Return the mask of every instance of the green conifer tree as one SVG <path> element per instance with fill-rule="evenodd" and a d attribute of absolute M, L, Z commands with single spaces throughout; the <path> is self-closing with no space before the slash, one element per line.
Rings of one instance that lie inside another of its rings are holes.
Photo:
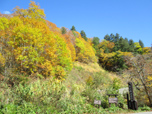
<path fill-rule="evenodd" d="M 116 33 L 114 42 L 118 42 L 119 38 L 120 37 L 118 33 Z"/>
<path fill-rule="evenodd" d="M 108 41 L 110 41 L 110 37 L 107 33 L 107 35 L 105 35 L 104 39 Z"/>
<path fill-rule="evenodd" d="M 122 51 L 124 51 L 124 40 L 121 36 L 119 40 L 119 45 L 118 49 Z"/>
<path fill-rule="evenodd" d="M 74 31 L 76 31 L 75 26 L 72 26 L 71 30 Z"/>
<path fill-rule="evenodd" d="M 93 37 L 92 44 L 93 42 L 94 46 L 97 46 L 99 44 L 99 40 L 101 40 L 97 37 Z"/>
<path fill-rule="evenodd" d="M 65 27 L 62 27 L 61 30 L 62 34 L 65 34 L 67 32 Z"/>
<path fill-rule="evenodd" d="M 87 38 L 85 32 L 82 30 L 80 33 L 82 38 L 86 39 L 84 40 L 87 41 Z"/>
<path fill-rule="evenodd" d="M 110 37 L 110 41 L 113 42 L 115 41 L 115 37 L 111 32 Z"/>
<path fill-rule="evenodd" d="M 139 39 L 139 43 L 142 48 L 144 48 L 144 43 L 140 40 Z"/>
<path fill-rule="evenodd" d="M 126 37 L 123 42 L 123 46 L 124 44 L 123 49 L 124 52 L 128 52 L 129 50 L 129 46 L 128 39 Z"/>
<path fill-rule="evenodd" d="M 134 46 L 134 42 L 131 38 L 129 41 L 129 52 L 134 52 L 134 48 L 136 48 Z"/>

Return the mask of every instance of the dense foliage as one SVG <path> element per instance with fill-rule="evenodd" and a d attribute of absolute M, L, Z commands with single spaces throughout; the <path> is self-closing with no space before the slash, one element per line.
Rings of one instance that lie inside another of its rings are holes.
<path fill-rule="evenodd" d="M 14 13 L 9 15 L 0 14 L 0 87 L 0 113 L 9 113 L 7 114 L 16 113 L 109 113 L 122 111 L 122 105 L 126 105 L 125 96 L 119 94 L 119 89 L 124 86 L 122 80 L 116 76 L 112 75 L 112 76 L 105 70 L 101 70 L 101 66 L 106 70 L 116 72 L 123 73 L 120 71 L 127 69 L 132 76 L 131 80 L 136 83 L 139 81 L 146 89 L 139 93 L 147 95 L 151 104 L 150 94 L 152 86 L 151 64 L 151 49 L 148 47 L 144 47 L 143 41 L 135 42 L 131 39 L 120 37 L 118 33 L 109 35 L 105 35 L 104 40 L 100 41 L 99 37 L 87 38 L 86 33 L 82 30 L 79 34 L 73 25 L 70 30 L 64 27 L 59 28 L 53 23 L 46 20 L 44 11 L 35 2 L 31 1 L 27 10 L 19 7 L 14 8 Z M 118 94 L 118 107 L 114 107 L 108 108 L 108 99 L 107 94 Z M 98 109 L 93 103 L 94 99 L 102 99 L 102 106 Z M 142 62 L 137 58 L 142 56 Z M 142 83 L 141 79 L 145 79 Z M 130 77 L 126 79 L 130 80 Z M 146 106 L 145 109 L 149 109 Z M 142 92 L 146 92 L 146 94 Z M 107 108 L 109 109 L 102 109 Z"/>
<path fill-rule="evenodd" d="M 95 51 L 96 49 L 96 54 L 99 58 L 99 64 L 101 64 L 105 69 L 116 72 L 117 71 L 119 71 L 125 69 L 129 67 L 126 62 L 125 57 L 129 56 L 130 57 L 131 57 L 138 54 L 147 54 L 151 52 L 150 48 L 144 46 L 143 42 L 140 39 L 139 42 L 135 42 L 131 39 L 129 40 L 126 38 L 120 37 L 118 33 L 116 33 L 116 35 L 111 34 L 109 35 L 105 35 L 104 40 L 103 39 L 100 43 L 98 40 L 98 38 L 94 37 L 92 41 L 94 45 Z"/>
<path fill-rule="evenodd" d="M 23 73 L 29 75 L 33 73 L 37 73 L 46 77 L 50 76 L 54 76 L 61 79 L 65 76 L 66 72 L 72 70 L 72 61 L 76 60 L 86 62 L 95 62 L 95 53 L 93 49 L 92 44 L 83 40 L 78 32 L 76 32 L 73 25 L 72 34 L 69 30 L 68 32 L 63 26 L 60 32 L 57 27 L 52 24 L 52 23 L 45 21 L 45 15 L 43 10 L 39 6 L 34 3 L 36 2 L 31 2 L 28 9 L 21 9 L 17 6 L 14 10 L 14 13 L 9 17 L 0 17 L 0 22 L 1 28 L 0 35 L 1 50 L 0 52 L 3 60 L 1 64 L 2 64 L 3 68 L 0 68 L 5 70 L 6 73 L 6 67 L 10 69 L 15 69 L 15 72 Z M 71 34 L 74 37 L 70 37 Z"/>
<path fill-rule="evenodd" d="M 69 71 L 72 67 L 72 62 L 71 58 L 70 53 L 63 38 L 54 33 L 50 31 L 45 22 L 40 21 L 33 18 L 23 17 L 21 17 L 15 16 L 8 19 L 4 17 L 0 18 L 1 22 L 1 27 L 3 27 L 1 31 L 1 53 L 4 58 L 5 56 L 5 63 L 4 69 L 6 68 L 5 67 L 10 68 L 15 68 L 16 73 L 17 72 L 25 72 L 26 74 L 37 73 L 41 74 L 45 76 L 64 76 L 64 69 Z"/>

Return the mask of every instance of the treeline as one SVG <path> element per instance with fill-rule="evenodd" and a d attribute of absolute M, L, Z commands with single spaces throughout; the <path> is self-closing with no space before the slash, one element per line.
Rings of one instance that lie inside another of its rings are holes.
<path fill-rule="evenodd" d="M 113 47 L 108 48 L 110 47 L 105 47 L 104 51 L 105 53 L 109 53 L 118 51 L 125 52 L 133 52 L 135 54 L 141 54 L 148 53 L 150 50 L 150 48 L 146 47 L 144 47 L 144 44 L 140 39 L 139 42 L 134 42 L 132 39 L 128 40 L 128 38 L 124 38 L 117 33 L 115 34 L 117 35 L 115 35 L 111 33 L 110 35 L 106 34 L 108 35 L 105 35 L 104 39 L 102 42 L 104 42 L 104 40 L 105 40 L 110 42 L 112 46 Z M 100 43 L 99 40 L 99 38 L 98 37 L 94 37 L 93 40 L 94 47 L 95 49 L 99 48 L 103 48 L 100 46 L 97 45 Z"/>
<path fill-rule="evenodd" d="M 115 45 L 113 49 L 114 53 L 115 52 L 119 50 L 123 52 L 132 52 L 142 54 L 144 52 L 143 47 L 144 49 L 144 45 L 142 41 L 140 40 L 138 40 L 140 41 L 135 43 L 132 39 L 128 40 L 127 38 L 124 38 L 117 33 L 116 34 L 116 35 L 111 34 L 109 35 L 111 36 L 107 35 L 103 38 L 108 41 L 113 42 Z M 109 51 L 107 48 L 107 53 Z"/>
<path fill-rule="evenodd" d="M 93 46 L 94 47 L 96 51 L 96 55 L 99 59 L 99 64 L 104 68 L 111 71 L 116 71 L 116 72 L 121 70 L 124 69 L 128 68 L 127 61 L 125 59 L 126 56 L 132 57 L 138 54 L 146 54 L 151 52 L 151 49 L 148 47 L 144 47 L 144 45 L 142 41 L 140 39 L 139 42 L 135 42 L 131 39 L 129 40 L 126 38 L 124 38 L 117 33 L 115 34 L 117 35 L 112 34 L 108 35 L 105 35 L 104 40 L 103 39 L 100 43 L 100 39 L 98 37 L 94 37 L 92 40 Z"/>

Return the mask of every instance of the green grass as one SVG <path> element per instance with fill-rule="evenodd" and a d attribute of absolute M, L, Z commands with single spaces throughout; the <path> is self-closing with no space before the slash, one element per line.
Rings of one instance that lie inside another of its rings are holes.
<path fill-rule="evenodd" d="M 29 79 L 27 82 L 23 83 L 19 83 L 19 81 L 13 86 L 7 86 L 9 85 L 7 81 L 1 81 L 0 84 L 0 114 L 66 114 L 64 113 L 71 114 L 84 114 L 98 114 L 96 113 L 105 114 L 116 113 L 125 112 L 123 113 L 132 112 L 129 110 L 116 107 L 113 106 L 109 108 L 108 100 L 108 96 L 106 94 L 111 92 L 113 91 L 117 93 L 117 89 L 119 88 L 119 84 L 120 82 L 118 80 L 114 81 L 115 77 L 114 79 L 110 76 L 108 72 L 101 70 L 97 72 L 91 72 L 94 71 L 95 65 L 90 65 L 90 67 L 88 66 L 82 65 L 78 64 L 80 65 L 75 66 L 72 71 L 68 74 L 65 81 L 61 82 L 53 78 L 42 79 L 36 78 L 38 79 Z M 95 98 L 97 100 L 101 99 L 102 103 L 102 104 L 99 108 L 95 106 L 94 105 L 93 103 Z M 126 104 L 124 100 L 123 101 L 123 96 L 119 95 L 118 97 L 119 103 Z M 140 108 L 139 107 L 140 111 L 146 110 L 149 110 L 149 108 L 145 106 L 146 107 Z M 90 69 L 91 70 L 86 70 L 86 69 Z"/>

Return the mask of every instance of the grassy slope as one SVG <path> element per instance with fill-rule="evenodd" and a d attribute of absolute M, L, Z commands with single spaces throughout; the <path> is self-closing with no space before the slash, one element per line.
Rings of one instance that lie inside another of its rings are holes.
<path fill-rule="evenodd" d="M 74 67 L 72 70 L 67 76 L 65 81 L 61 83 L 51 78 L 43 79 L 37 79 L 33 80 L 33 79 L 29 82 L 23 85 L 14 85 L 14 87 L 8 87 L 4 80 L 2 83 L 1 81 L 0 86 L 0 91 L 1 89 L 0 98 L 0 114 L 5 114 L 26 113 L 33 113 L 31 114 L 39 113 L 37 114 L 44 113 L 56 113 L 54 114 L 61 113 L 70 113 L 74 114 L 81 113 L 101 113 L 105 114 L 123 112 L 127 113 L 129 111 L 120 109 L 122 108 L 114 107 L 103 109 L 102 107 L 98 108 L 97 108 L 93 106 L 93 102 L 95 98 L 100 99 L 102 100 L 102 104 L 103 108 L 108 106 L 108 101 L 106 93 L 108 91 L 110 91 L 111 86 L 113 83 L 113 79 L 117 78 L 117 76 L 110 73 L 104 70 L 96 63 L 85 64 L 77 62 L 74 63 Z M 87 78 L 92 77 L 94 83 L 90 83 L 93 85 L 87 85 Z M 97 90 L 101 90 L 100 92 Z"/>
<path fill-rule="evenodd" d="M 110 81 L 111 81 L 115 78 L 119 78 L 120 79 L 116 74 L 110 73 L 107 71 L 106 71 L 96 63 L 92 63 L 86 64 L 78 62 L 75 62 L 74 64 L 74 68 L 72 70 L 68 75 L 66 78 L 65 85 L 68 87 L 72 85 L 73 84 L 78 84 L 82 85 L 80 84 L 84 85 L 86 82 L 86 80 L 90 77 L 88 76 L 92 76 L 96 73 L 101 73 L 101 77 L 108 79 Z M 107 85 L 110 83 L 106 82 L 104 82 L 108 84 Z"/>

